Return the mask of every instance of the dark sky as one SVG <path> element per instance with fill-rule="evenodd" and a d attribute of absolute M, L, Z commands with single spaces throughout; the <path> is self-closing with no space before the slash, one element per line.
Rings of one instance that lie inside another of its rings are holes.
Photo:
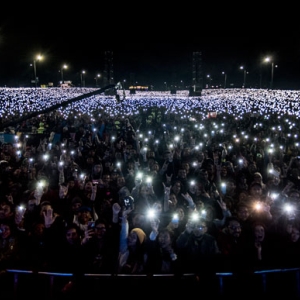
<path fill-rule="evenodd" d="M 37 72 L 40 80 L 57 82 L 60 78 L 60 68 L 65 62 L 69 67 L 64 73 L 65 80 L 72 79 L 73 83 L 80 81 L 80 74 L 82 70 L 86 70 L 86 82 L 88 86 L 95 83 L 95 75 L 102 72 L 104 68 L 104 51 L 113 51 L 114 71 L 114 76 L 117 81 L 129 80 L 131 73 L 137 83 L 148 85 L 163 86 L 164 82 L 184 81 L 188 85 L 192 79 L 192 52 L 201 52 L 203 77 L 206 82 L 208 73 L 211 77 L 211 83 L 220 84 L 224 81 L 223 70 L 228 74 L 227 83 L 236 86 L 241 85 L 243 80 L 243 71 L 239 69 L 242 64 L 246 67 L 248 84 L 255 88 L 259 83 L 262 75 L 263 84 L 268 85 L 271 75 L 271 64 L 262 63 L 263 58 L 271 54 L 275 63 L 274 76 L 274 87 L 298 89 L 300 84 L 299 65 L 300 40 L 292 37 L 249 37 L 225 35 L 214 35 L 211 30 L 200 30 L 192 23 L 188 25 L 184 23 L 169 25 L 167 19 L 164 27 L 159 23 L 155 25 L 143 23 L 145 27 L 140 28 L 140 18 L 136 18 L 135 22 L 125 18 L 119 19 L 118 15 L 111 17 L 109 22 L 102 19 L 106 13 L 89 10 L 89 16 L 83 9 L 81 13 L 75 14 L 57 10 L 43 10 L 38 13 L 33 13 L 27 9 L 25 14 L 17 17 L 12 13 L 7 13 L 0 21 L 0 86 L 23 85 L 30 82 L 30 78 L 33 74 L 32 62 L 36 54 L 41 53 L 44 57 L 43 62 L 37 62 Z"/>

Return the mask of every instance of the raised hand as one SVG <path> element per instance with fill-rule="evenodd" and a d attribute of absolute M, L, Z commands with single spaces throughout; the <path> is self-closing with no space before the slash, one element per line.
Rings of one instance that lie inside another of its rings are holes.
<path fill-rule="evenodd" d="M 43 211 L 44 221 L 45 227 L 48 228 L 53 224 L 57 216 L 57 215 L 53 213 L 53 209 L 48 209 L 45 211 Z"/>

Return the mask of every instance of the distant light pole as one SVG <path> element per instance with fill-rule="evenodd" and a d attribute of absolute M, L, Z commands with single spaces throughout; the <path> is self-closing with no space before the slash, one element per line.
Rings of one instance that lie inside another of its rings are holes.
<path fill-rule="evenodd" d="M 264 61 L 267 62 L 271 62 L 271 74 L 270 89 L 274 88 L 273 87 L 273 83 L 274 73 L 274 62 L 270 60 L 272 59 L 270 57 L 266 57 Z"/>
<path fill-rule="evenodd" d="M 167 90 L 167 82 L 164 82 L 165 86 L 165 90 Z"/>
<path fill-rule="evenodd" d="M 98 85 L 98 78 L 102 77 L 101 76 L 100 74 L 97 74 L 95 78 L 96 84 L 96 88 Z"/>
<path fill-rule="evenodd" d="M 212 83 L 212 79 L 210 75 L 208 73 L 207 77 L 209 81 L 208 88 L 212 86 L 211 81 Z"/>
<path fill-rule="evenodd" d="M 38 61 L 42 60 L 43 57 L 41 55 L 37 55 L 33 62 L 34 72 L 35 87 L 37 87 L 37 81 L 38 81 L 36 69 L 36 61 Z"/>
<path fill-rule="evenodd" d="M 81 73 L 81 87 L 85 86 L 84 76 L 85 72 L 84 69 Z"/>
<path fill-rule="evenodd" d="M 227 76 L 227 75 L 223 70 L 222 74 L 224 75 L 224 90 L 226 88 Z"/>
<path fill-rule="evenodd" d="M 68 68 L 68 66 L 64 64 L 61 69 L 61 75 L 62 85 L 64 83 L 63 70 Z"/>
<path fill-rule="evenodd" d="M 243 80 L 243 86 L 245 89 L 246 85 L 246 76 L 247 72 L 245 68 L 243 67 L 245 66 L 241 66 L 240 69 L 243 70 L 243 75 L 244 73 Z"/>
<path fill-rule="evenodd" d="M 181 89 L 184 90 L 184 82 L 185 81 L 181 80 Z"/>

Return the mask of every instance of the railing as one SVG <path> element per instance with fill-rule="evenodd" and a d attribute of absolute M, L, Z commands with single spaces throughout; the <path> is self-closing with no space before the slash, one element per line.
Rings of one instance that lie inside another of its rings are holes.
<path fill-rule="evenodd" d="M 180 276 L 172 274 L 147 274 L 139 275 L 117 274 L 83 274 L 80 279 L 81 285 L 84 289 L 84 295 L 89 296 L 101 292 L 112 292 L 114 296 L 126 296 L 127 293 L 136 289 L 136 294 L 140 288 L 143 295 L 147 296 L 154 289 L 154 295 L 159 295 L 161 291 L 167 292 L 167 295 L 172 295 L 179 292 L 181 288 L 189 292 L 203 291 L 208 286 L 203 286 L 202 280 L 198 278 L 195 274 L 181 274 Z M 214 285 L 209 287 L 209 291 L 221 297 L 234 296 L 235 292 L 238 296 L 251 294 L 263 296 L 275 296 L 284 293 L 287 299 L 300 299 L 300 268 L 290 268 L 288 269 L 276 269 L 257 271 L 251 274 L 234 274 L 230 272 L 216 273 Z M 70 273 L 36 272 L 29 270 L 24 270 L 8 269 L 6 273 L 6 277 L 4 281 L 0 279 L 0 299 L 16 299 L 34 295 L 35 294 L 43 299 L 57 299 L 62 295 L 61 290 L 70 280 L 74 279 L 74 275 Z M 243 287 L 244 292 L 240 295 L 238 291 Z"/>

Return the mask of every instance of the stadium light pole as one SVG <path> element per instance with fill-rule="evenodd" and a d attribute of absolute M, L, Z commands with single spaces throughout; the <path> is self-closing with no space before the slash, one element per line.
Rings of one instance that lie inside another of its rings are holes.
<path fill-rule="evenodd" d="M 227 75 L 223 70 L 222 74 L 224 75 L 224 90 L 226 88 L 227 76 Z"/>
<path fill-rule="evenodd" d="M 35 59 L 33 60 L 34 76 L 35 83 L 35 87 L 37 87 L 37 79 L 38 81 L 37 77 L 36 66 L 36 61 L 38 61 L 42 60 L 43 57 L 41 55 L 37 55 Z"/>
<path fill-rule="evenodd" d="M 271 74 L 270 89 L 274 88 L 273 87 L 273 83 L 274 73 L 274 64 L 273 60 L 269 57 L 266 57 L 264 61 L 267 62 L 271 62 Z"/>
<path fill-rule="evenodd" d="M 97 74 L 95 78 L 96 84 L 96 88 L 98 85 L 98 78 L 102 77 L 101 76 L 100 74 Z"/>
<path fill-rule="evenodd" d="M 84 69 L 81 73 L 81 87 L 83 87 L 85 83 L 84 80 L 84 76 L 85 72 Z"/>
<path fill-rule="evenodd" d="M 243 70 L 243 75 L 244 73 L 243 78 L 243 86 L 245 89 L 246 85 L 246 76 L 247 72 L 244 66 L 241 66 L 240 69 Z"/>
<path fill-rule="evenodd" d="M 207 78 L 209 83 L 208 84 L 208 89 L 210 87 L 211 89 L 212 85 L 212 79 L 209 73 L 207 76 Z"/>
<path fill-rule="evenodd" d="M 61 69 L 61 73 L 62 85 L 64 83 L 63 70 L 68 68 L 69 67 L 65 64 L 64 64 Z"/>

